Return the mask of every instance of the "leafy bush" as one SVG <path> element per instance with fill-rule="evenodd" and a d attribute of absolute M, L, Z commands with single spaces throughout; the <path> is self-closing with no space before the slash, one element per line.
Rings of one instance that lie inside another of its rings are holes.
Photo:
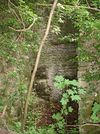
<path fill-rule="evenodd" d="M 78 82 L 77 80 L 72 80 L 66 79 L 65 80 L 63 76 L 56 76 L 55 78 L 55 82 L 54 84 L 57 89 L 58 87 L 58 90 L 64 90 L 63 95 L 62 93 L 62 97 L 60 101 L 60 102 L 62 106 L 62 108 L 60 112 L 56 113 L 51 117 L 56 120 L 56 123 L 54 124 L 56 129 L 57 127 L 58 129 L 59 134 L 65 134 L 65 126 L 66 122 L 65 121 L 64 116 L 67 115 L 73 111 L 73 109 L 70 105 L 69 107 L 69 102 L 71 101 L 75 101 L 77 102 L 81 100 L 81 95 L 84 95 L 85 94 L 85 90 L 81 87 L 79 87 Z"/>
<path fill-rule="evenodd" d="M 95 101 L 92 108 L 92 112 L 91 119 L 92 119 L 94 123 L 96 123 L 100 122 L 100 104 L 96 102 Z"/>

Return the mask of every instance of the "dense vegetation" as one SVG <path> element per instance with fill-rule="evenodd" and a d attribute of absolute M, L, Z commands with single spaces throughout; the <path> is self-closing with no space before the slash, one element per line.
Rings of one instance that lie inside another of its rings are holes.
<path fill-rule="evenodd" d="M 95 94 L 96 97 L 99 92 L 98 88 L 100 79 L 100 46 L 99 42 L 100 38 L 100 0 L 58 0 L 57 6 L 54 12 L 50 31 L 50 35 L 56 37 L 59 43 L 63 44 L 70 43 L 68 42 L 77 44 L 77 49 L 78 55 L 72 60 L 77 60 L 80 66 L 86 63 L 89 68 L 82 77 L 83 81 L 84 80 L 88 83 L 89 87 L 89 91 L 80 86 L 78 80 L 70 80 L 66 79 L 62 76 L 57 76 L 54 78 L 55 82 L 54 84 L 59 90 L 63 90 L 61 101 L 61 110 L 51 115 L 54 122 L 51 124 L 44 126 L 37 127 L 37 120 L 41 119 L 41 114 L 38 107 L 37 109 L 35 104 L 39 102 L 35 92 L 32 92 L 28 104 L 29 106 L 28 113 L 23 132 L 21 130 L 23 124 L 24 108 L 26 100 L 26 96 L 31 76 L 31 72 L 36 55 L 39 49 L 39 47 L 42 37 L 41 31 L 44 32 L 45 26 L 47 24 L 48 16 L 50 12 L 53 2 L 50 0 L 4 0 L 0 2 L 0 64 L 0 112 L 1 117 L 0 126 L 4 126 L 21 134 L 58 134 L 65 134 L 66 132 L 65 126 L 68 124 L 65 121 L 65 116 L 72 112 L 73 110 L 69 103 L 70 100 L 79 102 L 83 96 L 84 99 L 84 94 Z M 92 123 L 100 123 L 100 101 L 99 97 L 93 101 L 91 108 L 91 114 L 90 116 Z M 67 27 L 71 23 L 72 27 L 73 25 L 74 32 L 63 33 L 62 26 L 68 21 Z M 75 128 L 71 130 L 71 134 L 77 133 L 77 129 L 76 131 Z M 67 88 L 70 90 L 65 90 Z"/>

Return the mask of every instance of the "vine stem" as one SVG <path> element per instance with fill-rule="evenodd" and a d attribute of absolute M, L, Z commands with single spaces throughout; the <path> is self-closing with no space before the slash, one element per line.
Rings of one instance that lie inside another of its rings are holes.
<path fill-rule="evenodd" d="M 3 111 L 1 115 L 1 117 L 2 119 L 5 115 L 7 107 L 7 105 L 5 105 Z"/>
<path fill-rule="evenodd" d="M 45 33 L 42 40 L 41 39 L 39 50 L 37 54 L 37 55 L 36 59 L 35 64 L 31 78 L 28 91 L 27 93 L 26 104 L 25 102 L 24 116 L 23 114 L 24 118 L 23 116 L 22 127 L 22 131 L 23 131 L 25 126 L 28 110 L 28 106 L 29 100 L 31 93 L 34 81 L 38 66 L 41 54 L 42 49 L 45 43 L 45 41 L 49 33 L 50 28 L 53 15 L 57 4 L 58 0 L 54 0 L 54 2 L 52 6 L 48 21 Z"/>

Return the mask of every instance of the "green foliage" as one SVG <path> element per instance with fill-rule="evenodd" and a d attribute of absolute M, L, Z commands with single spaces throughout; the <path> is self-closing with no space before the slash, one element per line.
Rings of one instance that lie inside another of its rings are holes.
<path fill-rule="evenodd" d="M 92 111 L 91 119 L 92 119 L 94 123 L 96 123 L 100 122 L 100 104 L 96 102 L 93 104 Z"/>
<path fill-rule="evenodd" d="M 40 28 L 41 21 L 39 20 L 43 17 L 37 12 L 38 8 L 37 3 L 43 4 L 47 4 L 51 3 L 51 0 L 19 0 L 15 1 L 11 1 L 15 3 L 9 4 L 5 1 L 0 1 L 0 14 L 1 18 L 0 27 L 0 65 L 3 69 L 0 68 L 4 74 L 2 79 L 0 79 L 4 85 L 0 91 L 0 112 L 2 112 L 6 103 L 8 105 L 8 109 L 9 113 L 7 114 L 13 116 L 12 123 L 14 127 L 13 129 L 19 133 L 20 133 L 21 126 L 20 119 L 18 111 L 20 111 L 20 115 L 23 113 L 23 106 L 25 101 L 28 83 L 27 84 L 30 72 L 30 68 L 33 64 L 33 60 L 34 52 L 38 50 L 38 45 L 40 41 L 40 31 L 42 24 Z M 67 42 L 77 42 L 79 54 L 77 58 L 79 62 L 89 62 L 93 63 L 91 70 L 87 72 L 84 78 L 89 84 L 92 89 L 92 93 L 97 87 L 96 82 L 94 84 L 93 81 L 100 81 L 100 63 L 99 59 L 100 55 L 100 42 L 99 44 L 100 36 L 100 13 L 93 9 L 100 9 L 100 0 L 94 0 L 90 1 L 84 0 L 79 1 L 77 0 L 59 0 L 55 14 L 52 26 L 52 34 L 56 34 L 60 42 L 67 44 Z M 65 115 L 67 115 L 73 111 L 72 107 L 68 105 L 69 101 L 75 101 L 77 102 L 81 100 L 81 96 L 85 94 L 85 90 L 78 85 L 78 81 L 74 80 L 67 80 L 62 76 L 56 76 L 54 85 L 59 90 L 63 90 L 63 94 L 60 101 L 62 108 L 59 113 L 53 115 L 53 119 L 56 120 L 56 124 L 46 127 L 37 129 L 34 125 L 34 117 L 32 118 L 33 114 L 29 112 L 27 124 L 27 129 L 25 134 L 56 134 L 57 132 L 61 134 L 65 134 L 64 125 L 65 125 L 65 121 L 63 117 Z M 100 104 L 95 102 L 93 105 L 91 118 L 94 123 L 100 122 L 99 117 L 100 108 Z M 66 30 L 71 23 L 74 29 L 74 33 L 68 32 L 63 33 L 62 27 L 67 21 L 70 22 L 66 27 Z M 13 31 L 9 26 L 18 29 L 26 28 L 33 23 L 33 27 L 26 31 L 22 32 Z M 84 48 L 85 44 L 92 39 L 96 41 L 89 48 L 91 49 Z M 29 110 L 32 111 L 31 107 L 35 101 L 36 102 L 34 95 L 33 95 L 29 102 L 30 108 Z M 41 11 L 43 10 L 47 11 L 47 9 L 42 9 L 41 7 Z M 13 111 L 17 113 L 12 115 Z M 48 10 L 49 12 L 49 7 Z"/>
<path fill-rule="evenodd" d="M 69 113 L 67 112 L 72 111 L 71 106 L 70 108 L 67 107 L 69 100 L 70 102 L 70 98 L 72 101 L 77 101 L 81 100 L 80 96 L 81 94 L 85 94 L 85 90 L 82 88 L 78 86 L 78 81 L 76 80 L 72 80 L 66 79 L 65 80 L 63 76 L 56 76 L 55 79 L 55 84 L 54 82 L 55 87 L 59 89 L 64 90 L 64 87 L 66 89 L 63 94 L 62 97 L 61 101 L 60 101 L 63 107 L 63 110 L 66 111 L 66 107 L 68 108 L 66 113 Z"/>
<path fill-rule="evenodd" d="M 33 125 L 35 124 L 32 124 L 27 128 L 28 129 L 23 132 L 21 132 L 21 123 L 19 122 L 14 122 L 12 129 L 13 130 L 20 134 L 57 134 L 55 130 L 53 125 L 47 126 L 49 127 L 45 127 L 35 128 L 37 127 Z"/>
<path fill-rule="evenodd" d="M 55 78 L 55 82 L 54 84 L 57 89 L 58 87 L 58 90 L 64 90 L 63 95 L 62 93 L 62 97 L 60 101 L 62 106 L 62 108 L 60 112 L 61 113 L 57 113 L 52 116 L 52 118 L 56 120 L 55 127 L 59 129 L 58 133 L 59 132 L 61 134 L 65 134 L 65 130 L 64 127 L 66 123 L 65 124 L 64 116 L 67 115 L 73 111 L 73 109 L 70 105 L 69 107 L 69 102 L 71 101 L 75 101 L 77 102 L 81 100 L 81 99 L 80 95 L 84 95 L 86 93 L 84 89 L 81 87 L 79 87 L 78 82 L 79 81 L 75 80 L 64 79 L 64 77 L 60 75 L 61 76 L 56 76 Z"/>
<path fill-rule="evenodd" d="M 4 104 L 3 98 L 1 96 L 0 98 L 0 112 L 2 112 Z"/>
<path fill-rule="evenodd" d="M 95 7 L 100 8 L 100 0 L 92 0 L 92 5 Z"/>
<path fill-rule="evenodd" d="M 27 4 L 26 4 L 24 0 L 19 0 L 19 5 L 18 10 L 19 12 L 22 16 L 23 19 L 24 17 L 25 23 L 28 22 L 32 22 L 34 19 L 34 24 L 35 22 L 36 21 L 38 17 L 32 10 L 32 8 L 31 10 Z"/>
<path fill-rule="evenodd" d="M 93 81 L 96 81 L 94 85 L 95 86 L 91 86 L 92 88 L 92 91 L 95 90 L 97 86 L 96 82 L 99 82 L 100 78 L 100 63 L 99 59 L 100 55 L 100 48 L 99 50 L 100 42 L 100 26 L 100 14 L 99 12 L 94 10 L 95 9 L 91 9 L 91 7 L 99 9 L 100 1 L 96 0 L 90 2 L 88 1 L 75 1 L 77 0 L 67 1 L 65 0 L 64 3 L 67 5 L 63 5 L 63 1 L 58 5 L 58 12 L 56 13 L 60 14 L 58 16 L 62 19 L 62 23 L 63 22 L 69 21 L 68 26 L 69 26 L 71 22 L 75 30 L 74 33 L 75 34 L 66 32 L 64 35 L 61 30 L 60 34 L 60 38 L 59 38 L 62 43 L 72 42 L 76 42 L 78 45 L 78 56 L 77 56 L 79 63 L 83 63 L 81 64 L 87 63 L 91 63 L 91 68 L 84 74 L 83 79 L 87 81 L 89 84 L 89 85 L 93 85 Z M 59 26 L 61 29 L 62 24 L 60 22 Z M 90 6 L 89 8 L 87 7 Z M 86 49 L 89 48 L 91 49 Z M 61 84 L 60 86 L 62 86 Z M 94 89 L 93 88 L 94 87 Z"/>
<path fill-rule="evenodd" d="M 28 85 L 28 80 L 30 76 L 29 76 L 31 72 L 30 67 L 32 66 L 34 53 L 37 51 L 39 42 L 40 40 L 40 35 L 38 31 L 34 30 L 32 30 L 40 26 L 40 19 L 33 9 L 30 8 L 28 4 L 26 4 L 23 0 L 21 1 L 17 1 L 14 3 L 12 3 L 16 5 L 9 4 L 6 11 L 4 12 L 1 11 L 0 13 L 2 20 L 1 18 L 0 27 L 0 73 L 3 74 L 2 79 L 0 77 L 0 85 L 2 82 L 3 86 L 3 88 L 1 85 L 0 90 L 0 113 L 2 113 L 4 109 L 4 108 L 7 104 L 7 111 L 6 109 L 7 116 L 6 118 L 9 126 L 15 131 L 19 133 L 21 133 L 21 123 L 26 96 Z M 15 29 L 22 29 L 26 28 L 32 24 L 33 22 L 34 24 L 30 29 L 23 32 L 18 32 L 11 29 L 8 27 L 12 27 Z M 32 107 L 34 101 L 36 102 L 34 95 L 31 96 L 29 102 L 29 107 Z M 30 119 L 30 124 L 34 124 L 33 117 L 32 119 L 31 117 L 32 121 Z M 1 3 L 0 6 L 1 8 Z"/>
<path fill-rule="evenodd" d="M 13 130 L 17 132 L 20 133 L 21 127 L 21 122 L 17 122 L 19 121 L 15 122 L 14 122 L 12 127 L 12 131 Z"/>
<path fill-rule="evenodd" d="M 23 133 L 24 134 L 57 134 L 53 128 L 52 126 L 41 128 L 37 129 L 33 126 L 29 128 L 30 129 Z"/>

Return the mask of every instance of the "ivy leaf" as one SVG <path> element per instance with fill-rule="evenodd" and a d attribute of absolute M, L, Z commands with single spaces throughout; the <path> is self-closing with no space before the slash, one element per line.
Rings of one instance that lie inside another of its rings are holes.
<path fill-rule="evenodd" d="M 66 109 L 64 109 L 63 112 L 65 115 L 68 115 L 68 110 Z"/>
<path fill-rule="evenodd" d="M 96 20 L 94 24 L 95 27 L 100 30 L 100 20 Z"/>
<path fill-rule="evenodd" d="M 75 93 L 70 89 L 67 91 L 69 95 L 73 95 Z"/>
<path fill-rule="evenodd" d="M 100 118 L 95 114 L 92 114 L 91 119 L 92 119 L 94 123 L 96 123 L 100 122 Z"/>
<path fill-rule="evenodd" d="M 65 80 L 63 76 L 56 76 L 54 80 L 55 80 L 54 86 L 58 88 L 59 89 L 64 89 L 65 87 L 65 81 L 64 83 Z"/>
<path fill-rule="evenodd" d="M 52 118 L 57 120 L 58 121 L 62 120 L 63 118 L 61 115 L 61 113 L 56 113 L 58 114 L 53 114 Z"/>
<path fill-rule="evenodd" d="M 70 84 L 74 86 L 78 86 L 78 81 L 77 80 L 73 80 L 69 82 L 71 83 Z"/>
<path fill-rule="evenodd" d="M 96 101 L 93 106 L 92 110 L 94 113 L 98 113 L 100 110 L 100 103 L 99 105 Z"/>
<path fill-rule="evenodd" d="M 73 111 L 73 109 L 70 105 L 70 107 L 68 107 L 68 111 L 71 112 Z"/>
<path fill-rule="evenodd" d="M 54 85 L 55 87 L 61 90 L 65 88 L 65 86 L 63 82 L 59 83 L 55 82 Z"/>
<path fill-rule="evenodd" d="M 62 105 L 66 105 L 68 103 L 68 99 L 62 98 L 60 102 L 61 102 Z"/>
<path fill-rule="evenodd" d="M 60 75 L 60 76 L 57 75 L 54 80 L 57 82 L 59 82 L 59 83 L 64 81 L 64 77 Z"/>
<path fill-rule="evenodd" d="M 100 103 L 95 102 L 93 106 L 92 111 L 91 119 L 92 119 L 94 123 L 96 123 L 100 122 L 100 117 L 99 119 L 100 113 Z"/>
<path fill-rule="evenodd" d="M 61 129 L 64 127 L 64 121 L 60 120 L 62 121 L 57 122 L 57 124 L 60 130 Z"/>
<path fill-rule="evenodd" d="M 66 85 L 70 85 L 71 84 L 69 79 L 65 79 L 65 83 Z"/>
<path fill-rule="evenodd" d="M 79 94 L 85 94 L 86 92 L 83 88 L 79 88 Z"/>
<path fill-rule="evenodd" d="M 68 94 L 67 93 L 63 93 L 63 98 L 67 99 L 68 98 Z"/>
<path fill-rule="evenodd" d="M 72 101 L 77 101 L 81 100 L 80 96 L 78 95 L 72 95 L 71 97 Z"/>

